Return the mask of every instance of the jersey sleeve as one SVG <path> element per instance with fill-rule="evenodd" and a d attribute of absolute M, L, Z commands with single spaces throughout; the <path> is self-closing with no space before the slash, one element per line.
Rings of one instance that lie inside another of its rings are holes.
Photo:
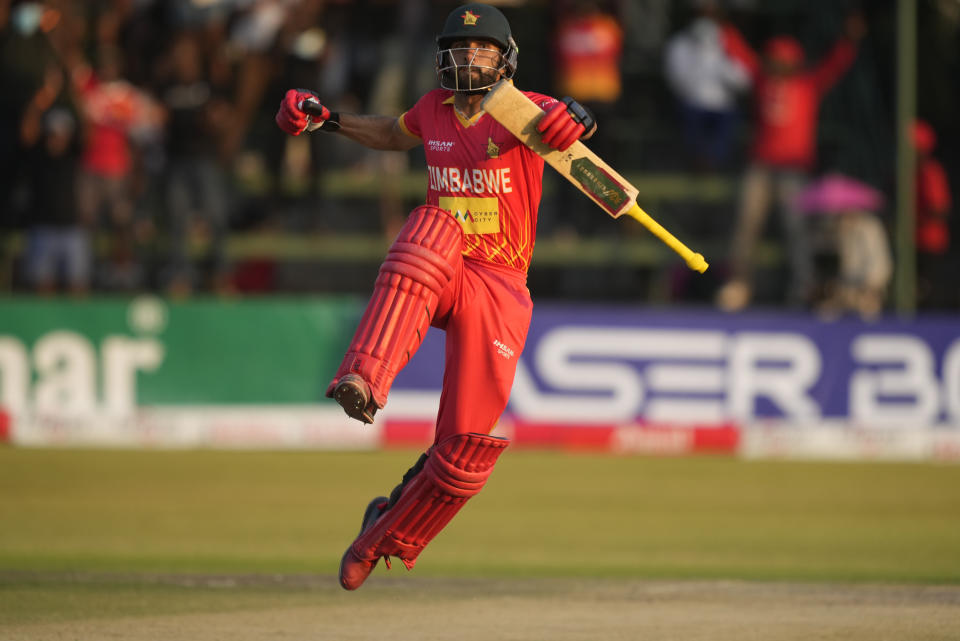
<path fill-rule="evenodd" d="M 409 136 L 422 139 L 418 121 L 417 123 L 416 115 L 411 115 L 414 111 L 412 110 L 405 112 L 398 117 L 398 123 L 402 131 Z"/>
<path fill-rule="evenodd" d="M 752 82 L 756 82 L 763 71 L 760 57 L 743 36 L 738 29 L 729 23 L 721 25 L 721 41 L 726 54 L 732 59 L 744 67 Z"/>
<path fill-rule="evenodd" d="M 429 117 L 429 112 L 436 101 L 435 91 L 431 91 L 420 98 L 413 107 L 399 116 L 398 121 L 400 128 L 408 135 L 413 137 L 422 139 L 423 135 L 422 124 L 425 118 Z"/>
<path fill-rule="evenodd" d="M 838 81 L 843 74 L 852 66 L 857 54 L 857 45 L 845 37 L 840 37 L 827 55 L 816 67 L 813 74 L 815 84 L 821 92 L 825 92 Z"/>

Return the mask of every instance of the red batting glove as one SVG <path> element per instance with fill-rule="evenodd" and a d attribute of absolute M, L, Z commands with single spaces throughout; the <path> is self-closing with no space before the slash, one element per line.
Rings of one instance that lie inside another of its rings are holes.
<path fill-rule="evenodd" d="M 578 123 L 568 111 L 568 106 L 562 102 L 557 102 L 543 115 L 537 125 L 537 130 L 541 132 L 543 142 L 555 149 L 563 151 L 570 147 L 585 131 L 585 124 Z"/>
<path fill-rule="evenodd" d="M 290 89 L 285 94 L 275 118 L 277 125 L 286 133 L 296 136 L 306 130 L 312 131 L 320 127 L 331 115 L 329 109 L 321 104 L 318 96 L 314 92 L 303 89 Z M 309 107 L 309 115 L 304 109 L 304 102 L 315 103 Z"/>

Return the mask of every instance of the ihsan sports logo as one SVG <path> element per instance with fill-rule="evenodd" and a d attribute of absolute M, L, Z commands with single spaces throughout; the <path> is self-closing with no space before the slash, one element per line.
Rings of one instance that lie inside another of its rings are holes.
<path fill-rule="evenodd" d="M 433 139 L 428 141 L 427 145 L 430 151 L 444 152 L 448 152 L 452 151 L 454 143 L 453 141 L 446 141 Z"/>
<path fill-rule="evenodd" d="M 507 359 L 511 359 L 514 358 L 515 354 L 514 350 L 501 342 L 497 339 L 493 340 L 493 345 L 498 349 L 498 354 Z"/>

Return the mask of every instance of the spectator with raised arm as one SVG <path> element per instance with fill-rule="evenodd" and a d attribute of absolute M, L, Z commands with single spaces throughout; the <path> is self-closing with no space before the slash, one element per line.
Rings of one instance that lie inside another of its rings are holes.
<path fill-rule="evenodd" d="M 742 182 L 739 209 L 731 246 L 729 279 L 718 293 L 717 304 L 727 311 L 739 310 L 749 303 L 753 294 L 752 271 L 755 246 L 762 233 L 769 209 L 774 202 L 780 214 L 790 265 L 790 282 L 786 301 L 793 305 L 806 305 L 812 293 L 814 277 L 813 258 L 804 219 L 795 209 L 794 202 L 815 163 L 819 109 L 825 95 L 852 65 L 857 53 L 857 43 L 866 34 L 866 23 L 860 14 L 851 14 L 846 20 L 844 32 L 826 56 L 811 68 L 806 65 L 806 53 L 800 43 L 792 36 L 778 35 L 768 40 L 761 56 L 756 53 L 733 25 L 725 24 L 723 31 L 725 46 L 728 52 L 745 66 L 752 80 L 754 104 L 753 139 L 750 151 L 750 163 Z"/>

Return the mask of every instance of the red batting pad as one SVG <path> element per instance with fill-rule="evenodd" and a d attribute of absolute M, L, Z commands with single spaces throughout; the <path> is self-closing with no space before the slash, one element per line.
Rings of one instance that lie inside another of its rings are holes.
<path fill-rule="evenodd" d="M 489 477 L 500 454 L 509 445 L 509 440 L 475 433 L 453 435 L 432 448 L 422 471 L 407 484 L 399 500 L 375 524 L 355 540 L 352 547 L 354 553 L 361 559 L 371 561 L 383 556 L 397 556 L 410 570 L 423 549 L 449 522 L 470 498 L 480 492 Z"/>
<path fill-rule="evenodd" d="M 419 347 L 434 315 L 440 295 L 451 281 L 462 258 L 463 234 L 460 224 L 447 211 L 425 204 L 412 212 L 390 249 L 380 269 L 373 294 L 365 310 L 346 355 L 328 390 L 328 396 L 340 378 L 347 373 L 358 373 L 370 386 L 372 397 L 378 407 L 383 407 L 394 378 Z"/>

